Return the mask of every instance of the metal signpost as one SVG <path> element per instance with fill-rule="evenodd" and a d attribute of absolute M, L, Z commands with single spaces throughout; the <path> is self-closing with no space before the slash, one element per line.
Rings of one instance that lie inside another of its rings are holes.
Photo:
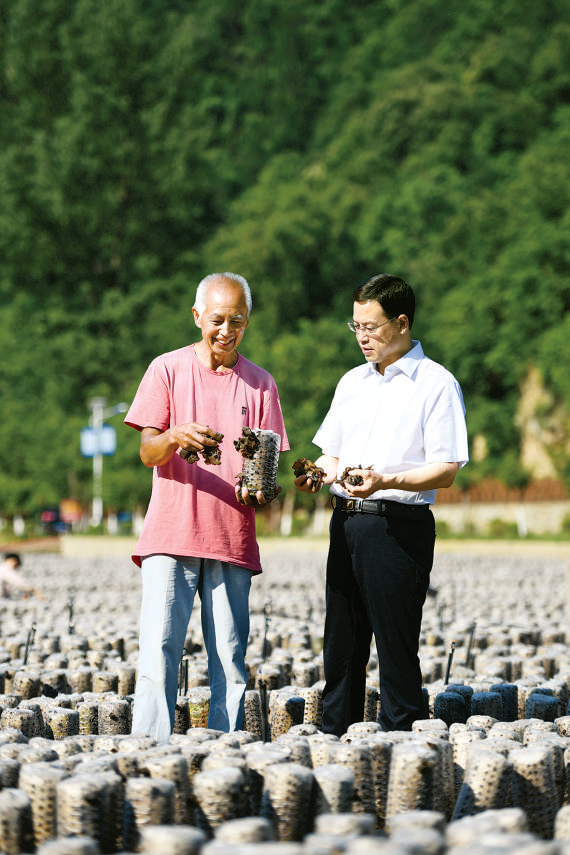
<path fill-rule="evenodd" d="M 111 407 L 106 407 L 107 401 L 102 397 L 95 397 L 89 403 L 91 414 L 88 427 L 81 430 L 81 452 L 84 457 L 93 457 L 93 492 L 91 522 L 92 527 L 98 527 L 103 520 L 102 478 L 103 474 L 103 456 L 109 456 L 114 454 L 116 450 L 116 430 L 110 425 L 105 424 L 104 420 L 109 417 L 127 411 L 129 406 L 125 403 L 120 403 Z"/>

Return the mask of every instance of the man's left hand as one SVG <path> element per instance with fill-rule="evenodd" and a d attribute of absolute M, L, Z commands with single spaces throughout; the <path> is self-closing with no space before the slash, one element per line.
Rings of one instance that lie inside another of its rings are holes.
<path fill-rule="evenodd" d="M 241 504 L 248 506 L 262 506 L 268 504 L 281 492 L 282 488 L 278 485 L 275 486 L 275 494 L 268 500 L 265 496 L 262 491 L 257 491 L 254 497 L 250 495 L 248 488 L 244 485 L 237 483 L 235 487 L 235 493 L 237 501 Z"/>
<path fill-rule="evenodd" d="M 358 485 L 354 485 L 344 482 L 343 489 L 351 496 L 358 498 L 367 498 L 378 490 L 383 488 L 382 479 L 382 475 L 370 469 L 351 469 L 348 474 L 351 476 L 360 476 L 362 479 L 362 483 Z"/>

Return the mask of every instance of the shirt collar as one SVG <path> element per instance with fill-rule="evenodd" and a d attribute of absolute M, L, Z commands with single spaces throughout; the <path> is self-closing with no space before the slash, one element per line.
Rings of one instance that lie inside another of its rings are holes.
<path fill-rule="evenodd" d="M 423 349 L 419 340 L 413 340 L 413 345 L 412 349 L 386 368 L 383 376 L 387 378 L 398 373 L 403 373 L 411 379 L 416 372 L 420 362 L 424 357 Z M 377 370 L 376 363 L 367 363 L 368 373 L 372 373 L 377 376 L 381 376 Z"/>

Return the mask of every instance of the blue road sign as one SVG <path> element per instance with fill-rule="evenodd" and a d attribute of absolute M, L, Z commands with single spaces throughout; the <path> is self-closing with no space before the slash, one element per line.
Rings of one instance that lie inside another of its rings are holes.
<path fill-rule="evenodd" d="M 116 451 L 117 440 L 116 439 L 116 431 L 114 427 L 104 424 L 99 430 L 89 427 L 83 428 L 80 433 L 80 442 L 81 454 L 85 457 L 93 457 L 100 454 L 107 456 L 113 455 Z"/>

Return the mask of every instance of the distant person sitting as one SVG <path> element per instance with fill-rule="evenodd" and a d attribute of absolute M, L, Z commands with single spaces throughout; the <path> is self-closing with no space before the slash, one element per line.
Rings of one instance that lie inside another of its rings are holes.
<path fill-rule="evenodd" d="M 44 598 L 43 594 L 28 583 L 19 571 L 22 563 L 19 553 L 6 553 L 0 567 L 0 596 L 4 598 L 10 598 L 15 588 L 22 593 L 24 597 L 34 595 L 42 599 Z"/>

